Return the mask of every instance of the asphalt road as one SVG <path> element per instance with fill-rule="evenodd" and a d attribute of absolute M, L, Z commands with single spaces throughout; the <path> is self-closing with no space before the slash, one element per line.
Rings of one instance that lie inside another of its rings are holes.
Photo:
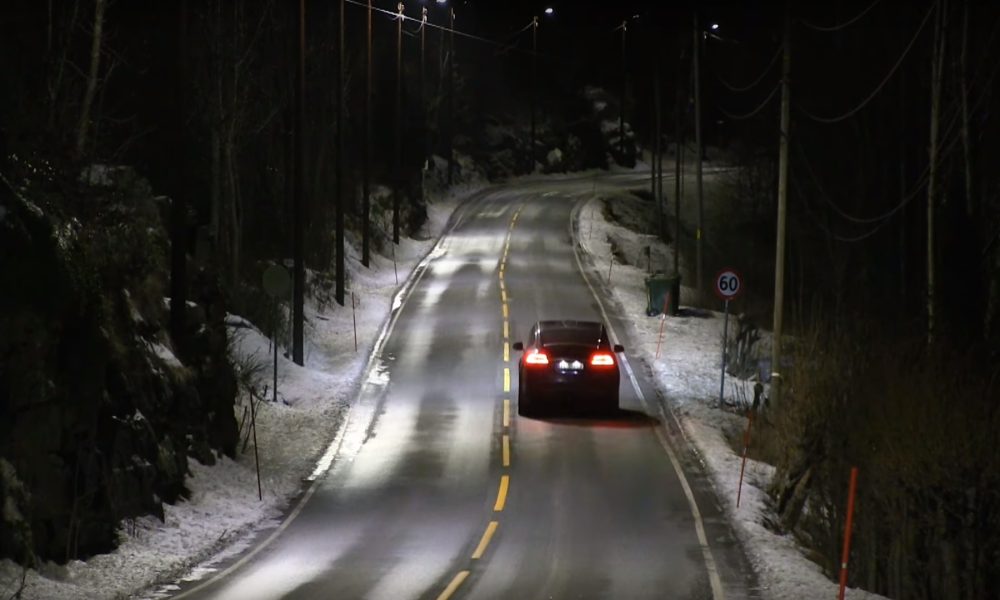
<path fill-rule="evenodd" d="M 682 442 L 640 363 L 633 361 L 623 370 L 620 414 L 596 420 L 565 417 L 530 419 L 517 416 L 517 353 L 509 349 L 540 318 L 603 318 L 604 310 L 618 337 L 626 333 L 618 314 L 594 297 L 604 292 L 582 275 L 570 232 L 572 210 L 593 189 L 591 179 L 581 178 L 555 183 L 526 183 L 481 193 L 457 211 L 452 228 L 412 277 L 353 409 L 331 468 L 314 483 L 278 529 L 263 533 L 253 553 L 231 559 L 219 577 L 184 587 L 183 598 L 255 599 L 577 599 L 705 599 L 753 597 L 750 572 L 696 461 Z"/>

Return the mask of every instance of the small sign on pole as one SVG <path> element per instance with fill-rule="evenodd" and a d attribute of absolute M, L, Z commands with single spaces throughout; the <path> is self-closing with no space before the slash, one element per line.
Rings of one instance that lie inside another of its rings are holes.
<path fill-rule="evenodd" d="M 715 277 L 715 291 L 718 297 L 724 301 L 724 326 L 722 342 L 722 362 L 720 384 L 719 407 L 722 407 L 724 399 L 724 383 L 727 360 L 727 353 L 729 301 L 739 296 L 742 291 L 742 278 L 736 270 L 731 268 L 723 268 Z"/>

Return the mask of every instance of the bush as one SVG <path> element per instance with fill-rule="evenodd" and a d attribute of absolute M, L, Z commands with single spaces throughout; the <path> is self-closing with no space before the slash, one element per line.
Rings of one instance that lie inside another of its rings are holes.
<path fill-rule="evenodd" d="M 795 368 L 780 406 L 772 407 L 769 417 L 782 452 L 772 489 L 783 527 L 796 533 L 816 554 L 818 561 L 831 578 L 838 570 L 845 517 L 847 483 L 851 466 L 860 468 L 849 583 L 896 598 L 957 599 L 999 597 L 997 557 L 1000 549 L 1000 462 L 996 453 L 1000 416 L 997 404 L 998 369 L 987 364 L 975 350 L 940 346 L 928 351 L 925 339 L 889 339 L 872 327 L 839 325 L 806 335 L 795 352 Z"/>

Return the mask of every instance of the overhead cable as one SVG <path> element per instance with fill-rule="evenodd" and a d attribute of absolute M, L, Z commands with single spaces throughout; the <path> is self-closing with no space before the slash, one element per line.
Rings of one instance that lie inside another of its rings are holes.
<path fill-rule="evenodd" d="M 885 77 L 878 85 L 872 93 L 857 106 L 850 110 L 842 114 L 835 117 L 825 117 L 816 115 L 808 111 L 796 103 L 796 109 L 805 116 L 815 121 L 828 124 L 836 123 L 847 119 L 855 115 L 867 105 L 881 90 L 888 82 L 899 67 L 914 45 L 920 34 L 926 25 L 934 9 L 933 5 L 928 11 L 913 37 L 901 55 Z"/>
<path fill-rule="evenodd" d="M 717 72 L 716 77 L 723 86 L 732 92 L 741 93 L 748 91 L 758 85 L 770 71 L 782 53 L 782 48 L 779 47 L 767 65 L 760 74 L 753 82 L 746 86 L 738 86 L 732 85 L 725 81 Z"/>
<path fill-rule="evenodd" d="M 748 113 L 740 115 L 731 113 L 720 106 L 716 105 L 716 106 L 728 119 L 736 121 L 749 119 L 753 117 L 766 107 L 768 103 L 772 100 L 777 92 L 781 88 L 781 84 L 779 81 L 764 100 L 754 109 Z"/>
<path fill-rule="evenodd" d="M 853 24 L 862 18 L 876 6 L 882 0 L 875 0 L 859 14 L 846 22 L 832 26 L 821 26 L 813 24 L 801 18 L 797 20 L 808 28 L 825 32 L 833 32 L 841 30 Z"/>

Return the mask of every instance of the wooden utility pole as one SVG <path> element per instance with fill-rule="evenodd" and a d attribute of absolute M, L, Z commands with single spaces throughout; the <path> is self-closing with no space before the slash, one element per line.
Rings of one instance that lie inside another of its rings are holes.
<path fill-rule="evenodd" d="M 404 18 L 403 13 L 404 3 L 399 2 L 397 20 L 396 85 L 395 114 L 394 168 L 394 182 L 392 222 L 392 238 L 394 244 L 399 244 L 400 238 L 400 196 L 402 192 L 402 168 L 401 164 L 402 142 L 401 130 L 402 126 L 402 25 Z"/>
<path fill-rule="evenodd" d="M 449 48 L 447 62 L 447 114 L 445 118 L 445 130 L 448 168 L 447 173 L 447 184 L 451 187 L 453 180 L 454 162 L 453 139 L 453 132 L 452 125 L 455 117 L 454 112 L 454 81 L 455 59 L 454 28 L 455 13 L 453 8 L 449 6 L 448 10 L 449 16 Z"/>
<path fill-rule="evenodd" d="M 620 101 L 619 138 L 619 160 L 624 164 L 625 117 L 627 86 L 626 42 L 627 21 L 623 21 L 621 27 L 622 32 L 621 41 L 622 86 L 621 90 Z"/>
<path fill-rule="evenodd" d="M 661 146 L 662 128 L 661 95 L 661 76 L 658 55 L 654 55 L 653 75 L 654 83 L 654 114 L 655 128 L 653 147 L 653 162 L 652 166 L 653 176 L 653 194 L 656 205 L 658 221 L 658 235 L 661 241 L 665 239 L 666 232 L 663 202 L 662 161 L 662 150 Z"/>
<path fill-rule="evenodd" d="M 694 120 L 696 155 L 696 184 L 697 206 L 696 241 L 696 288 L 700 293 L 703 289 L 703 219 L 704 215 L 703 204 L 703 182 L 702 159 L 703 154 L 701 120 L 700 75 L 700 61 L 701 31 L 697 13 L 694 13 L 693 18 L 693 67 L 695 113 Z"/>
<path fill-rule="evenodd" d="M 675 227 L 673 261 L 673 274 L 680 275 L 679 264 L 680 236 L 681 232 L 680 201 L 682 190 L 683 173 L 682 169 L 684 146 L 683 110 L 686 96 L 683 92 L 680 82 L 684 79 L 679 75 L 682 73 L 684 60 L 683 51 L 681 51 L 678 66 L 678 70 L 675 115 L 675 163 L 674 167 L 675 173 L 674 196 Z"/>
<path fill-rule="evenodd" d="M 784 23 L 782 73 L 782 90 L 780 124 L 778 196 L 775 271 L 773 334 L 771 364 L 770 395 L 772 406 L 776 406 L 780 403 L 782 382 L 781 365 L 781 347 L 783 323 L 783 308 L 787 195 L 789 130 L 790 122 L 790 67 L 791 63 L 790 20 L 788 8 L 786 4 Z"/>
<path fill-rule="evenodd" d="M 363 162 L 362 237 L 362 265 L 370 268 L 371 245 L 370 241 L 371 231 L 370 223 L 371 189 L 371 135 L 372 123 L 371 119 L 372 91 L 372 2 L 368 0 L 367 7 L 366 50 L 366 76 L 365 83 L 366 87 L 364 109 L 365 138 Z"/>
<path fill-rule="evenodd" d="M 936 253 L 935 238 L 935 206 L 937 202 L 938 154 L 940 119 L 940 111 L 946 38 L 945 29 L 947 10 L 947 0 L 940 0 L 936 6 L 935 24 L 931 70 L 931 99 L 928 182 L 927 195 L 927 288 L 926 292 L 927 334 L 928 344 L 933 343 L 935 334 L 936 281 L 935 260 Z"/>
<path fill-rule="evenodd" d="M 335 299 L 338 304 L 344 307 L 346 288 L 345 233 L 345 211 L 348 203 L 345 197 L 343 158 L 344 154 L 344 129 L 345 97 L 344 86 L 345 76 L 345 0 L 340 0 L 338 30 L 339 42 L 337 75 L 336 79 L 337 99 L 336 132 L 336 185 L 335 189 L 336 203 L 336 280 Z"/>
<path fill-rule="evenodd" d="M 170 221 L 171 229 L 170 328 L 175 344 L 184 344 L 187 289 L 187 272 L 186 268 L 187 252 L 186 186 L 176 185 L 173 190 Z M 180 0 L 178 14 L 176 59 L 173 88 L 175 96 L 171 104 L 174 115 L 175 138 L 180 148 L 184 140 L 183 132 L 186 80 L 187 0 Z"/>
<path fill-rule="evenodd" d="M 537 39 L 538 17 L 534 15 L 532 23 L 532 91 L 530 117 L 530 126 L 531 130 L 530 143 L 530 148 L 531 170 L 534 171 L 535 167 L 536 135 L 536 116 L 537 94 Z"/>
<path fill-rule="evenodd" d="M 295 174 L 294 178 L 293 217 L 293 330 L 292 348 L 293 361 L 300 366 L 304 365 L 304 296 L 305 278 L 304 255 L 304 198 L 305 178 L 304 159 L 305 67 L 306 33 L 305 10 L 305 0 L 299 0 L 298 38 L 298 66 L 297 71 L 294 162 Z"/>

